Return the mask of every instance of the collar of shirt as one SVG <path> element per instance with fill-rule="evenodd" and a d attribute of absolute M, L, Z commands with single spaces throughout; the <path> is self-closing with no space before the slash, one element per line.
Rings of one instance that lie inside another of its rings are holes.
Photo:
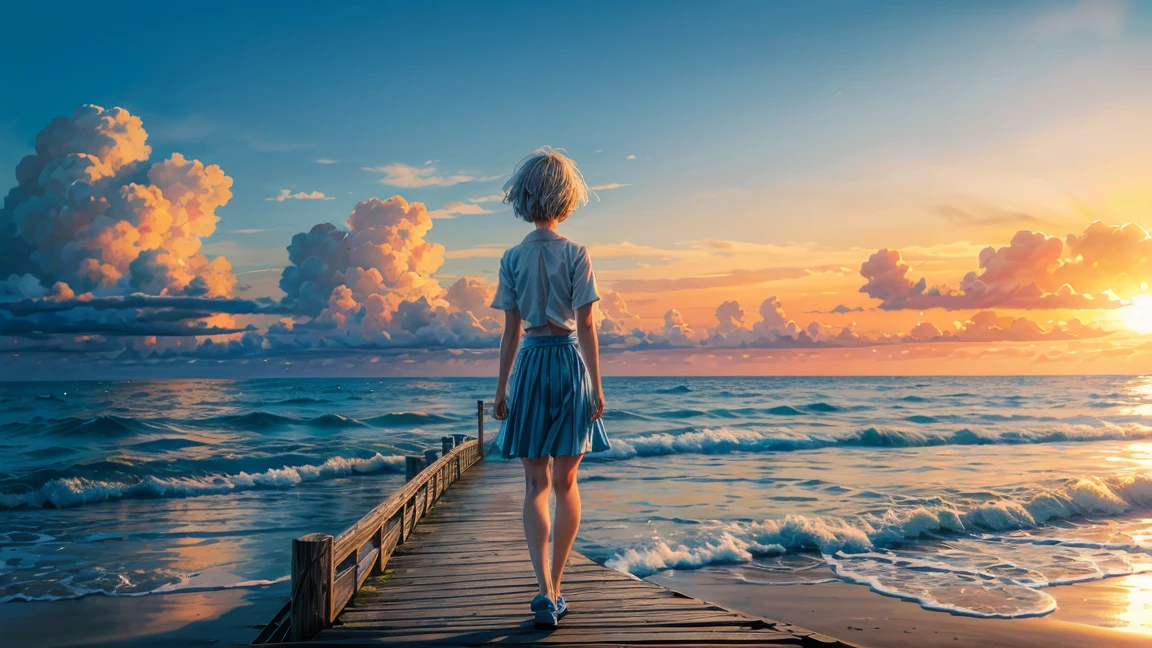
<path fill-rule="evenodd" d="M 555 231 L 550 229 L 542 228 L 538 228 L 529 233 L 522 241 L 524 243 L 539 241 L 556 240 L 564 238 Z"/>

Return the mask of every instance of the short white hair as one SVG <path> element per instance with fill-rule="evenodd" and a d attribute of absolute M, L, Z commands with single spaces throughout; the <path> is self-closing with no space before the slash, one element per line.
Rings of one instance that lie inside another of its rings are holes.
<path fill-rule="evenodd" d="M 504 186 L 504 202 L 512 206 L 517 217 L 529 222 L 538 222 L 556 220 L 562 221 L 578 208 L 588 203 L 589 189 L 575 162 L 565 155 L 566 151 L 545 146 L 534 151 L 517 165 L 510 179 Z"/>

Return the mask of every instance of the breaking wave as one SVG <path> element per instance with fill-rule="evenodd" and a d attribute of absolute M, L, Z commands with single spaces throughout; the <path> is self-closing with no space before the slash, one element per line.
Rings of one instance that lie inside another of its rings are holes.
<path fill-rule="evenodd" d="M 775 452 L 840 447 L 901 448 L 953 445 L 1027 444 L 1152 439 L 1152 427 L 1139 424 L 1118 425 L 1106 423 L 1098 426 L 1058 424 L 1048 429 L 1026 432 L 1015 430 L 993 430 L 977 431 L 970 428 L 962 428 L 949 433 L 877 427 L 869 427 L 849 432 L 799 432 L 786 428 L 759 430 L 723 427 L 695 429 L 676 435 L 664 432 L 612 439 L 612 449 L 602 454 L 589 456 L 614 459 L 677 454 L 722 454 L 738 452 Z"/>
<path fill-rule="evenodd" d="M 1035 536 L 1036 530 L 1075 536 L 1075 532 L 1049 523 L 1080 519 L 1090 521 L 1152 508 L 1152 474 L 1135 474 L 1107 479 L 1091 477 L 1070 480 L 1055 488 L 1039 488 L 1019 497 L 965 505 L 941 504 L 891 508 L 881 514 L 834 517 L 794 515 L 757 522 L 712 522 L 701 525 L 698 533 L 676 540 L 660 538 L 617 551 L 606 566 L 642 577 L 670 569 L 695 569 L 709 566 L 746 564 L 756 558 L 798 552 L 819 553 L 835 575 L 843 581 L 866 585 L 878 593 L 919 603 L 923 608 L 976 617 L 1011 618 L 1046 615 L 1056 609 L 1056 601 L 1042 589 L 1152 570 L 1152 540 L 1136 536 L 1125 542 L 1084 540 L 1073 537 Z M 1044 551 L 1028 551 L 1030 546 L 1042 546 Z"/>
<path fill-rule="evenodd" d="M 24 493 L 0 493 L 0 509 L 29 508 L 63 508 L 80 506 L 85 504 L 130 498 L 179 498 L 221 494 L 260 489 L 287 489 L 303 483 L 349 476 L 387 472 L 403 472 L 405 457 L 397 455 L 382 455 L 378 453 L 371 457 L 360 458 L 333 457 L 317 465 L 301 465 L 270 469 L 260 472 L 248 473 L 163 477 L 149 475 L 135 481 L 121 481 L 74 477 L 52 479 L 33 491 Z"/>

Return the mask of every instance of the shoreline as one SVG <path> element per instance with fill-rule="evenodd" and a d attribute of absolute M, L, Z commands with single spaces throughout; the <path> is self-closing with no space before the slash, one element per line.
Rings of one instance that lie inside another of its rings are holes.
<path fill-rule="evenodd" d="M 653 575 L 646 580 L 743 612 L 780 622 L 794 624 L 868 648 L 937 648 L 941 647 L 1018 648 L 1083 648 L 1087 646 L 1108 646 L 1112 648 L 1146 648 L 1152 644 L 1152 606 L 1143 611 L 1141 630 L 1129 630 L 1101 625 L 1116 621 L 1123 597 L 1134 590 L 1123 583 L 1127 579 L 1152 578 L 1152 574 L 1139 574 L 1053 587 L 1047 590 L 1057 601 L 1057 610 L 1045 616 L 1011 619 L 987 619 L 927 610 L 912 602 L 878 594 L 867 587 L 838 581 L 809 584 L 767 586 L 757 585 L 740 586 L 714 572 L 684 570 Z M 1138 582 L 1134 587 L 1150 599 L 1146 583 Z"/>
<path fill-rule="evenodd" d="M 668 571 L 645 579 L 673 590 L 755 616 L 803 627 L 867 648 L 925 648 L 978 646 L 982 648 L 1075 648 L 1104 645 L 1114 648 L 1146 648 L 1152 641 L 1152 607 L 1132 610 L 1133 606 L 1152 605 L 1152 594 L 1130 600 L 1127 609 L 1121 602 L 1135 590 L 1152 583 L 1152 573 L 1053 587 L 1048 590 L 1058 601 L 1057 610 L 1047 616 L 1012 619 L 985 619 L 927 610 L 914 603 L 878 594 L 863 586 L 840 582 L 768 586 L 735 583 L 721 573 L 709 570 Z M 264 588 L 177 592 L 134 597 L 89 596 L 78 599 L 42 602 L 12 602 L 0 606 L 0 622 L 13 645 L 43 648 L 88 647 L 96 648 L 164 646 L 193 647 L 248 644 L 287 599 L 289 588 L 282 583 Z M 1121 621 L 1125 608 L 1144 624 L 1142 631 L 1104 627 Z M 62 618 L 84 620 L 76 625 L 59 623 Z"/>

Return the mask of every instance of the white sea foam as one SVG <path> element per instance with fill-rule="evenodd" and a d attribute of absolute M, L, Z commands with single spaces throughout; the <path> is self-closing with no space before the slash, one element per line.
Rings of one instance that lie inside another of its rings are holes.
<path fill-rule="evenodd" d="M 170 498 L 193 497 L 259 489 L 285 489 L 304 483 L 353 475 L 403 471 L 404 456 L 376 454 L 368 458 L 333 457 L 318 465 L 287 466 L 256 473 L 221 474 L 198 477 L 163 477 L 149 476 L 137 482 L 130 483 L 76 478 L 52 479 L 35 491 L 19 494 L 0 494 L 0 508 L 74 507 L 89 503 L 128 498 Z"/>
<path fill-rule="evenodd" d="M 926 609 L 984 618 L 1015 618 L 1046 615 L 1056 609 L 1056 600 L 1036 586 L 976 570 L 951 568 L 926 561 L 908 561 L 903 563 L 872 557 L 841 560 L 827 557 L 838 577 L 848 582 L 865 585 L 874 591 L 888 596 L 916 602 Z"/>
<path fill-rule="evenodd" d="M 22 591 L 11 594 L 0 596 L 0 604 L 16 601 L 39 602 L 77 599 L 93 595 L 117 597 L 138 597 L 156 594 L 162 594 L 262 588 L 289 581 L 290 574 L 273 579 L 253 579 L 230 583 L 198 585 L 194 576 L 174 574 L 161 570 L 146 575 L 142 572 L 123 574 L 87 574 L 91 578 L 83 578 L 85 574 L 68 576 L 45 588 L 44 581 L 31 581 L 27 583 L 14 582 L 5 584 L 3 591 L 18 589 L 23 585 L 30 587 L 30 591 Z"/>
<path fill-rule="evenodd" d="M 1061 423 L 1026 432 L 1015 429 L 1000 430 L 992 428 L 977 431 L 967 428 L 946 432 L 870 427 L 847 432 L 817 431 L 800 432 L 786 427 L 774 427 L 766 429 L 731 428 L 723 426 L 678 433 L 653 433 L 612 439 L 612 450 L 590 458 L 624 459 L 675 454 L 714 454 L 803 450 L 830 447 L 920 447 L 950 445 L 1031 444 L 1061 442 L 1086 442 L 1108 440 L 1139 440 L 1152 439 L 1152 427 L 1137 423 L 1119 424 L 1100 422 L 1094 425 Z M 1152 500 L 1152 491 L 1146 495 Z"/>
<path fill-rule="evenodd" d="M 965 506 L 946 503 L 932 506 L 917 506 L 887 509 L 883 515 L 867 514 L 846 517 L 789 515 L 783 518 L 750 523 L 745 522 L 715 523 L 704 525 L 703 535 L 679 544 L 659 538 L 645 547 L 626 549 L 609 561 L 610 567 L 640 575 L 647 575 L 664 569 L 702 566 L 739 557 L 749 560 L 753 554 L 767 547 L 779 547 L 783 551 L 818 551 L 825 554 L 840 552 L 859 553 L 902 541 L 942 533 L 974 533 L 1036 528 L 1047 522 L 1082 516 L 1116 515 L 1149 506 L 1152 489 L 1152 474 L 1130 474 L 1106 480 L 1094 477 L 1069 480 L 1062 488 L 1038 489 L 1030 496 L 1019 499 L 1002 499 Z"/>

